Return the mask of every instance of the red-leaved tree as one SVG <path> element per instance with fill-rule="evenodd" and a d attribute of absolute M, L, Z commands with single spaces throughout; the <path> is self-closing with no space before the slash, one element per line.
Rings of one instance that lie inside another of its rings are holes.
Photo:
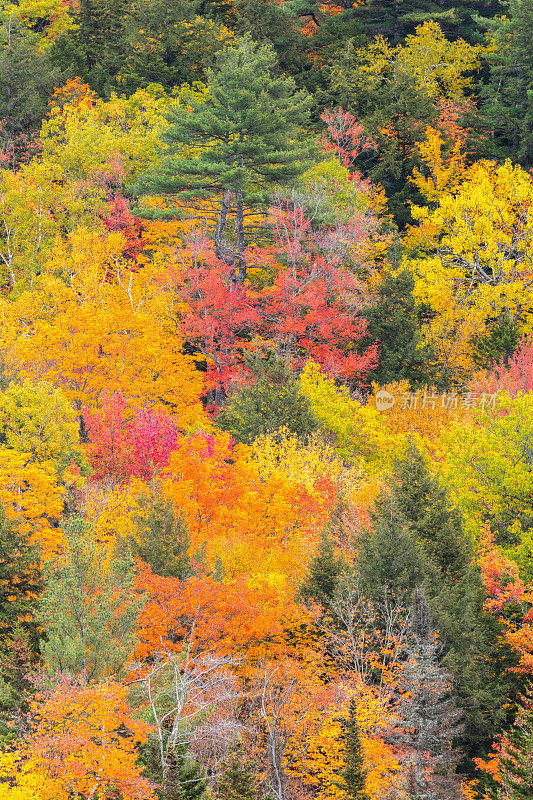
<path fill-rule="evenodd" d="M 105 392 L 101 399 L 101 409 L 97 410 L 84 409 L 83 414 L 89 441 L 87 448 L 88 456 L 94 471 L 93 478 L 97 480 L 110 477 L 118 482 L 126 481 L 131 477 L 149 479 L 167 465 L 170 454 L 177 446 L 179 437 L 179 429 L 174 420 L 163 412 L 149 408 L 133 409 L 121 393 L 115 393 L 110 396 Z"/>
<path fill-rule="evenodd" d="M 484 392 L 489 391 L 494 393 L 498 391 L 507 393 L 512 397 L 533 392 L 533 336 L 523 338 L 514 355 L 509 361 L 507 367 L 503 362 L 488 373 L 475 375 L 470 387 L 475 391 Z"/>
<path fill-rule="evenodd" d="M 207 370 L 207 385 L 210 389 L 227 388 L 243 363 L 244 353 L 250 348 L 258 327 L 260 318 L 256 298 L 247 286 L 236 285 L 231 279 L 231 268 L 216 257 L 212 244 L 205 236 L 196 233 L 188 237 L 178 255 L 180 259 L 180 269 L 175 273 L 174 288 L 179 303 L 176 317 L 180 334 L 197 353 L 204 357 Z"/>
<path fill-rule="evenodd" d="M 362 250 L 375 223 L 374 219 L 363 214 L 346 223 L 339 222 L 336 226 L 314 229 L 302 205 L 297 202 L 287 203 L 281 202 L 270 211 L 278 258 L 286 267 L 280 270 L 273 284 L 264 290 L 261 298 L 262 334 L 265 340 L 273 342 L 279 355 L 299 368 L 310 356 L 332 377 L 363 380 L 366 372 L 377 363 L 376 347 L 369 348 L 362 355 L 357 353 L 357 343 L 365 333 L 367 323 L 357 315 L 366 296 L 362 281 L 345 264 L 348 259 L 363 260 Z"/>

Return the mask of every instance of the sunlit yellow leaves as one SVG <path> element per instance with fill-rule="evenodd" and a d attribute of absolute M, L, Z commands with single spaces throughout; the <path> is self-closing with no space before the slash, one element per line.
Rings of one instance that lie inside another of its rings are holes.
<path fill-rule="evenodd" d="M 24 166 L 17 174 L 5 169 L 0 174 L 0 218 L 3 234 L 0 244 L 0 268 L 4 284 L 13 289 L 28 272 L 39 271 L 49 254 L 52 242 L 57 230 L 57 223 L 50 214 L 49 210 L 54 201 L 55 193 L 50 173 L 42 167 L 32 165 L 31 169 Z"/>
<path fill-rule="evenodd" d="M 30 452 L 36 463 L 52 461 L 58 471 L 65 471 L 73 458 L 81 465 L 84 461 L 84 456 L 79 444 L 78 420 L 72 407 L 63 394 L 48 384 L 39 383 L 35 385 L 27 382 L 22 385 L 13 384 L 4 392 L 0 394 L 0 430 L 2 438 L 8 448 L 21 452 Z"/>
<path fill-rule="evenodd" d="M 316 481 L 321 478 L 328 478 L 335 482 L 341 480 L 346 471 L 342 463 L 336 455 L 332 446 L 327 443 L 318 435 L 312 436 L 307 444 L 303 444 L 297 437 L 286 430 L 282 429 L 274 435 L 260 435 L 254 442 L 251 449 L 253 461 L 258 465 L 261 476 L 266 479 L 271 476 L 277 476 L 293 484 L 298 483 L 305 485 L 307 491 L 313 491 Z"/>
<path fill-rule="evenodd" d="M 57 484 L 55 469 L 50 462 L 39 464 L 34 463 L 30 453 L 17 452 L 4 447 L 0 449 L 0 504 L 4 507 L 7 518 L 15 523 L 22 532 L 30 535 L 31 540 L 41 547 L 42 556 L 45 560 L 56 551 L 64 536 L 59 526 L 59 519 L 63 509 L 63 501 L 64 489 Z"/>
<path fill-rule="evenodd" d="M 43 775 L 29 769 L 23 769 L 21 764 L 22 758 L 19 752 L 0 754 L 0 779 L 0 800 L 46 800 L 51 797 L 54 791 L 57 798 L 61 798 L 59 783 L 51 779 L 46 779 Z"/>
<path fill-rule="evenodd" d="M 174 413 L 182 426 L 186 427 L 205 419 L 199 399 L 203 388 L 202 375 L 195 369 L 192 359 L 182 354 L 182 341 L 166 323 L 167 310 L 158 276 L 148 267 L 138 272 L 129 271 L 120 257 L 122 239 L 119 234 L 111 234 L 104 239 L 84 231 L 78 231 L 67 246 L 59 245 L 55 252 L 55 259 L 46 264 L 48 271 L 36 284 L 33 291 L 24 293 L 15 303 L 3 305 L 5 320 L 3 343 L 11 370 L 18 371 L 24 376 L 47 381 L 60 387 L 79 412 L 84 405 L 94 405 L 102 391 L 121 391 L 139 405 L 147 404 Z M 53 277 L 54 269 L 61 277 Z"/>
<path fill-rule="evenodd" d="M 391 408 L 380 412 L 379 421 L 389 435 L 388 443 L 394 442 L 394 450 L 398 455 L 408 436 L 414 436 L 420 445 L 430 456 L 434 462 L 442 461 L 446 454 L 446 448 L 441 438 L 453 425 L 463 425 L 469 422 L 471 415 L 468 406 L 462 402 L 458 394 L 444 392 L 440 393 L 434 388 L 421 389 L 415 392 L 410 391 L 408 381 L 403 381 L 380 387 L 392 395 L 395 401 Z M 375 408 L 375 395 L 378 387 L 374 386 L 374 390 L 368 402 Z"/>
<path fill-rule="evenodd" d="M 444 192 L 452 192 L 456 190 L 463 179 L 466 168 L 466 159 L 463 144 L 459 139 L 454 141 L 449 152 L 445 152 L 445 143 L 442 134 L 430 126 L 426 130 L 426 139 L 417 145 L 428 175 L 424 174 L 416 167 L 413 172 L 413 181 L 422 193 L 428 202 L 438 201 Z"/>
<path fill-rule="evenodd" d="M 44 161 L 56 167 L 65 180 L 86 180 L 99 177 L 98 170 L 102 179 L 115 168 L 119 179 L 137 175 L 151 164 L 160 146 L 159 139 L 162 129 L 166 126 L 165 115 L 169 100 L 147 90 L 139 90 L 128 98 L 114 96 L 108 102 L 95 98 L 92 103 L 78 102 L 52 107 L 50 118 L 44 122 L 41 134 Z"/>
<path fill-rule="evenodd" d="M 313 413 L 331 436 L 334 448 L 342 458 L 360 465 L 369 471 L 379 470 L 388 459 L 393 446 L 391 438 L 383 426 L 383 422 L 375 408 L 370 405 L 363 405 L 350 397 L 348 390 L 343 387 L 336 387 L 334 381 L 325 376 L 318 365 L 312 361 L 308 361 L 301 375 L 300 384 L 302 394 L 309 400 Z"/>
<path fill-rule="evenodd" d="M 12 26 L 19 24 L 27 37 L 34 40 L 37 52 L 42 52 L 47 50 L 59 36 L 68 31 L 76 28 L 69 5 L 59 0 L 19 0 L 19 2 L 7 3 L 2 7 L 2 11 L 9 20 Z M 34 34 L 36 29 L 40 31 L 39 35 Z"/>
<path fill-rule="evenodd" d="M 418 300 L 428 303 L 435 312 L 435 317 L 426 327 L 426 336 L 436 349 L 440 365 L 449 374 L 463 376 L 473 369 L 472 350 L 474 338 L 483 334 L 489 320 L 504 314 L 525 333 L 533 328 L 533 246 L 531 237 L 533 188 L 530 176 L 519 167 L 507 163 L 500 165 L 488 162 L 477 162 L 465 172 L 463 181 L 455 191 L 446 191 L 439 196 L 436 211 L 415 207 L 412 214 L 420 223 L 411 229 L 407 241 L 411 255 L 409 263 L 415 274 L 415 294 Z"/>
<path fill-rule="evenodd" d="M 409 76 L 423 92 L 433 99 L 440 97 L 453 98 L 462 97 L 473 80 L 467 75 L 479 65 L 480 56 L 483 51 L 483 47 L 470 45 L 461 39 L 450 42 L 444 35 L 438 23 L 428 20 L 416 28 L 416 33 L 406 37 L 405 44 L 398 48 L 397 67 L 402 75 Z"/>
<path fill-rule="evenodd" d="M 421 95 L 434 102 L 441 98 L 454 99 L 462 98 L 472 81 L 468 74 L 478 66 L 483 47 L 468 45 L 464 40 L 458 39 L 452 42 L 447 39 L 436 21 L 427 21 L 417 27 L 415 33 L 406 37 L 404 44 L 393 47 L 382 36 L 378 36 L 367 46 L 356 51 L 355 57 L 358 75 L 351 79 L 367 87 L 376 86 L 384 80 L 398 86 L 414 84 Z"/>

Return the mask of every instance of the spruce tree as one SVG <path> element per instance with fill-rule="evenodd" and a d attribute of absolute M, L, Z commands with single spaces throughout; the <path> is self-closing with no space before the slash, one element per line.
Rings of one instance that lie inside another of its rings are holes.
<path fill-rule="evenodd" d="M 483 610 L 484 594 L 479 569 L 472 559 L 472 543 L 463 529 L 461 517 L 412 440 L 403 454 L 395 463 L 388 484 L 379 497 L 371 517 L 371 528 L 362 532 L 358 542 L 357 566 L 364 594 L 375 603 L 378 614 L 386 592 L 389 599 L 408 605 L 417 589 L 423 589 L 428 599 L 435 625 L 439 631 L 441 647 L 439 659 L 453 677 L 454 691 L 460 705 L 465 711 L 465 729 L 462 746 L 466 756 L 471 758 L 490 745 L 490 741 L 506 718 L 505 700 L 513 680 L 508 671 L 514 664 L 509 647 L 502 643 L 499 622 Z"/>
<path fill-rule="evenodd" d="M 391 483 L 391 502 L 399 516 L 408 527 L 422 547 L 428 559 L 435 566 L 437 581 L 454 582 L 464 575 L 472 559 L 473 553 L 473 546 L 464 530 L 460 513 L 449 500 L 447 491 L 432 474 L 426 460 L 411 438 L 401 457 L 394 462 Z"/>
<path fill-rule="evenodd" d="M 34 38 L 29 37 L 11 14 L 8 24 L 10 29 L 9 44 L 3 40 L 0 52 L 0 114 L 3 140 L 7 137 L 11 138 L 16 152 L 17 146 L 23 151 L 23 139 L 17 139 L 22 134 L 32 134 L 39 129 L 47 113 L 49 99 L 55 87 L 63 84 L 67 74 L 52 63 L 48 53 L 43 53 L 38 50 Z M 0 10 L 0 23 L 6 31 L 7 24 Z"/>
<path fill-rule="evenodd" d="M 15 634 L 19 635 L 24 631 L 29 638 L 29 644 L 34 651 L 38 649 L 38 629 L 37 616 L 38 596 L 44 587 L 39 565 L 39 551 L 30 542 L 27 534 L 20 532 L 7 518 L 4 511 L 0 506 L 0 641 L 5 644 L 11 640 Z"/>
<path fill-rule="evenodd" d="M 189 538 L 187 526 L 182 514 L 174 508 L 174 504 L 163 496 L 157 484 L 153 490 L 151 500 L 133 518 L 136 528 L 135 544 L 137 553 L 143 561 L 149 564 L 154 573 L 166 577 L 173 577 L 184 580 L 192 574 L 192 567 L 188 552 Z"/>
<path fill-rule="evenodd" d="M 493 35 L 498 45 L 490 56 L 492 61 L 490 81 L 484 89 L 480 123 L 482 131 L 478 144 L 484 154 L 502 159 L 508 157 L 528 168 L 533 164 L 533 0 L 510 0 L 509 13 L 499 20 Z"/>
<path fill-rule="evenodd" d="M 408 791 L 412 797 L 430 800 L 460 799 L 460 782 L 455 775 L 455 768 L 461 757 L 453 743 L 462 732 L 461 713 L 456 706 L 451 691 L 451 682 L 439 663 L 437 638 L 432 627 L 430 607 L 422 591 L 417 590 L 414 594 L 412 608 L 412 636 L 403 669 L 397 685 L 397 704 L 396 713 L 400 723 L 389 738 L 393 744 L 405 747 L 409 761 L 408 778 Z"/>
<path fill-rule="evenodd" d="M 313 414 L 308 400 L 301 393 L 297 382 L 289 368 L 272 353 L 269 358 L 247 359 L 247 366 L 252 371 L 253 381 L 250 385 L 242 388 L 232 396 L 217 418 L 217 425 L 231 434 L 237 442 L 251 444 L 259 435 L 277 433 L 282 427 L 304 440 L 319 427 Z"/>
<path fill-rule="evenodd" d="M 215 68 L 207 71 L 207 86 L 209 93 L 201 100 L 191 99 L 192 111 L 178 107 L 169 117 L 170 125 L 163 137 L 170 150 L 159 172 L 145 178 L 136 189 L 139 194 L 161 195 L 194 203 L 199 200 L 219 200 L 219 212 L 214 233 L 214 244 L 217 257 L 233 269 L 233 280 L 243 283 L 246 277 L 245 248 L 245 215 L 247 211 L 265 204 L 274 186 L 290 184 L 311 165 L 314 146 L 309 137 L 296 127 L 307 123 L 311 99 L 305 91 L 298 91 L 292 78 L 276 76 L 277 58 L 269 42 L 257 44 L 246 34 L 236 45 L 228 47 L 217 54 Z M 225 238 L 230 215 L 234 215 L 235 233 L 232 243 Z M 197 155 L 183 156 L 184 148 L 191 148 Z M 169 208 L 168 215 L 176 215 L 176 208 Z"/>
<path fill-rule="evenodd" d="M 491 370 L 503 363 L 507 368 L 511 359 L 520 344 L 521 332 L 521 325 L 519 321 L 512 320 L 506 313 L 502 313 L 500 317 L 495 320 L 484 334 L 475 337 L 474 342 L 473 360 L 480 369 Z"/>
<path fill-rule="evenodd" d="M 321 604 L 324 608 L 328 607 L 333 598 L 341 576 L 345 568 L 344 560 L 335 553 L 334 542 L 327 528 L 322 533 L 321 542 L 309 565 L 307 573 L 300 588 L 299 595 L 304 602 L 312 601 Z"/>
<path fill-rule="evenodd" d="M 379 344 L 379 365 L 367 374 L 367 380 L 376 382 L 381 385 L 406 379 L 412 387 L 433 383 L 430 364 L 432 354 L 429 345 L 421 345 L 420 326 L 423 310 L 417 306 L 413 295 L 414 287 L 414 279 L 410 270 L 404 269 L 398 274 L 386 273 L 378 287 L 372 304 L 363 312 L 363 317 L 369 322 L 365 338 L 360 342 L 361 352 L 373 343 Z"/>
<path fill-rule="evenodd" d="M 252 760 L 245 756 L 241 742 L 237 742 L 230 750 L 221 767 L 222 775 L 218 787 L 218 794 L 221 800 L 255 800 L 258 796 L 257 778 Z"/>
<path fill-rule="evenodd" d="M 35 685 L 29 678 L 38 658 L 39 644 L 39 629 L 37 617 L 38 596 L 44 587 L 39 565 L 39 552 L 29 541 L 27 534 L 21 533 L 7 518 L 4 511 L 0 506 L 0 743 L 5 744 L 16 738 L 16 731 L 29 711 L 31 695 L 35 690 Z"/>
<path fill-rule="evenodd" d="M 124 57 L 123 49 L 126 45 L 124 23 L 128 15 L 128 4 L 122 0 L 80 0 L 79 8 L 74 17 L 77 26 L 75 31 L 69 31 L 59 38 L 52 46 L 51 53 L 53 63 L 88 82 L 92 89 L 101 95 L 109 96 L 114 85 L 114 79 L 119 70 Z"/>
<path fill-rule="evenodd" d="M 207 782 L 200 767 L 194 758 L 190 755 L 186 744 L 182 743 L 175 746 L 167 748 L 165 762 L 165 773 L 163 777 L 164 800 L 200 800 L 203 796 L 207 787 Z"/>
<path fill-rule="evenodd" d="M 393 494 L 386 487 L 380 494 L 376 502 L 375 509 L 371 514 L 371 526 L 363 530 L 358 540 L 358 551 L 356 564 L 361 580 L 364 595 L 378 604 L 393 596 L 397 602 L 408 606 L 414 589 L 423 584 L 430 571 L 430 566 L 425 556 L 422 546 L 412 532 L 409 525 L 399 513 Z"/>
<path fill-rule="evenodd" d="M 355 698 L 351 696 L 350 700 L 348 717 L 343 721 L 342 732 L 342 738 L 344 746 L 344 766 L 340 776 L 339 786 L 347 800 L 369 800 L 369 796 L 366 790 L 366 773 L 364 756 L 359 725 L 357 719 L 357 707 Z"/>

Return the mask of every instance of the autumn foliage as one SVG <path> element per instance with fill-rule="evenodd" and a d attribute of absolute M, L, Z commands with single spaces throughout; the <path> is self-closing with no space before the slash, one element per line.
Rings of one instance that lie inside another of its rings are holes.
<path fill-rule="evenodd" d="M 530 0 L 514 1 L 504 15 L 476 0 L 466 8 L 408 0 L 404 4 L 237 0 L 181 3 L 21 0 L 0 9 L 0 594 L 0 800 L 475 800 L 514 800 L 531 794 L 533 635 L 533 196 L 529 64 Z"/>

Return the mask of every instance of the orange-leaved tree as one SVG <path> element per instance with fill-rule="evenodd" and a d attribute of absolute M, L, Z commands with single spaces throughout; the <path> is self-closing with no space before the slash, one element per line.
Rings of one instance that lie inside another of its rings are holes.
<path fill-rule="evenodd" d="M 309 545 L 316 537 L 320 521 L 325 519 L 335 493 L 332 482 L 324 478 L 317 481 L 312 492 L 302 484 L 294 483 L 275 473 L 263 479 L 256 461 L 252 460 L 250 448 L 244 445 L 234 446 L 228 434 L 219 432 L 211 434 L 200 432 L 186 438 L 172 451 L 163 485 L 167 495 L 181 512 L 189 530 L 191 555 L 212 568 L 218 560 L 227 575 L 267 573 L 272 572 L 290 575 L 296 580 L 302 572 L 309 556 Z"/>
<path fill-rule="evenodd" d="M 39 800 L 69 800 L 73 797 L 85 797 L 94 800 L 103 800 L 118 795 L 125 800 L 151 800 L 155 797 L 153 789 L 137 764 L 137 746 L 145 741 L 151 726 L 134 719 L 127 701 L 127 689 L 115 683 L 107 682 L 89 686 L 81 686 L 63 677 L 55 688 L 45 694 L 44 699 L 33 704 L 32 712 L 33 730 L 22 743 L 18 753 L 12 758 L 3 758 L 0 762 L 3 781 L 0 785 L 0 797 Z"/>

